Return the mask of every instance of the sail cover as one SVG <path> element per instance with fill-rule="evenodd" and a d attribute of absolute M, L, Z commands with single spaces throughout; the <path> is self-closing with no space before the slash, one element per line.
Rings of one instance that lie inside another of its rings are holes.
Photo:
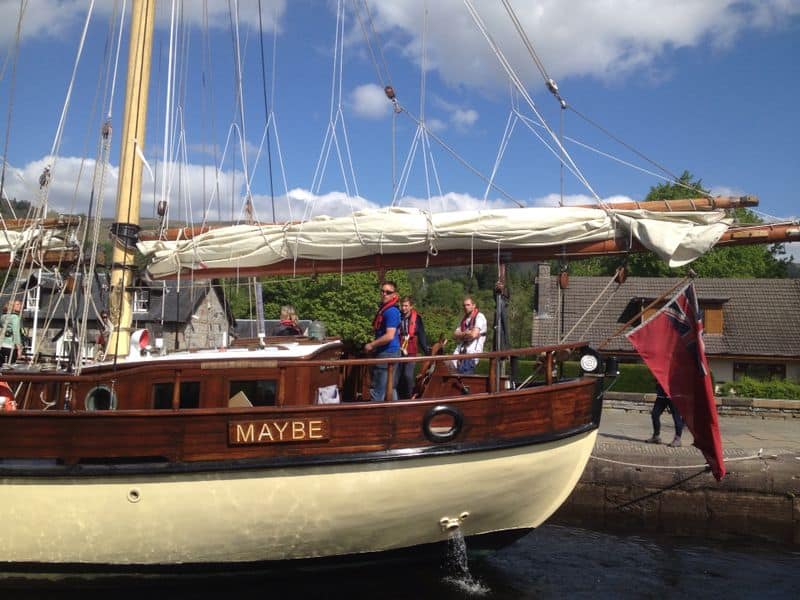
<path fill-rule="evenodd" d="M 212 230 L 189 239 L 170 241 L 157 240 L 140 242 L 138 248 L 149 260 L 148 273 L 154 277 L 168 277 L 184 270 L 227 269 L 263 267 L 266 274 L 270 265 L 286 260 L 304 259 L 336 261 L 373 255 L 424 252 L 434 254 L 443 250 L 479 250 L 513 248 L 558 247 L 565 244 L 629 237 L 638 241 L 674 267 L 687 264 L 707 251 L 716 243 L 731 223 L 721 211 L 699 212 L 659 212 L 572 207 L 498 209 L 433 213 L 415 208 L 392 207 L 359 211 L 344 217 L 320 216 L 303 222 L 287 224 L 237 225 Z"/>
<path fill-rule="evenodd" d="M 51 229 L 43 229 L 39 227 L 32 227 L 20 231 L 4 229 L 0 229 L 0 253 L 17 254 L 27 249 L 31 251 L 35 250 L 56 251 L 74 247 L 74 242 L 68 239 L 63 231 Z"/>

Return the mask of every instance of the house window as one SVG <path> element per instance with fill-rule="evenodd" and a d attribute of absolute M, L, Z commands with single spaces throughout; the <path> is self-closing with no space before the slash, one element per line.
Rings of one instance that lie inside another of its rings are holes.
<path fill-rule="evenodd" d="M 200 404 L 200 382 L 184 381 L 180 383 L 180 391 L 179 408 L 186 409 L 199 408 Z M 165 382 L 153 384 L 153 407 L 156 409 L 171 409 L 174 386 L 174 382 Z"/>
<path fill-rule="evenodd" d="M 708 305 L 700 303 L 701 314 L 702 316 L 704 333 L 711 334 L 723 334 L 723 307 L 718 303 Z M 657 305 L 645 310 L 637 324 L 641 324 L 653 316 L 665 306 L 666 302 L 662 302 Z M 624 313 L 621 318 L 620 322 L 625 322 L 624 317 Z"/>
<path fill-rule="evenodd" d="M 786 379 L 786 364 L 780 364 L 750 363 L 740 362 L 734 362 L 733 369 L 733 379 L 735 381 L 745 376 L 763 381 L 770 380 L 782 380 Z"/>
<path fill-rule="evenodd" d="M 240 392 L 244 394 L 253 406 L 275 406 L 277 383 L 275 380 L 241 380 L 237 381 L 230 381 L 229 394 L 230 399 Z"/>
<path fill-rule="evenodd" d="M 145 289 L 134 290 L 133 309 L 133 313 L 145 313 L 149 312 L 150 304 L 150 291 Z"/>
<path fill-rule="evenodd" d="M 34 287 L 27 290 L 25 294 L 25 311 L 34 311 L 38 310 L 40 301 L 40 291 L 41 289 L 38 285 Z"/>
<path fill-rule="evenodd" d="M 704 332 L 711 334 L 723 334 L 723 313 L 722 306 L 714 305 L 714 306 L 703 307 L 703 318 Z"/>

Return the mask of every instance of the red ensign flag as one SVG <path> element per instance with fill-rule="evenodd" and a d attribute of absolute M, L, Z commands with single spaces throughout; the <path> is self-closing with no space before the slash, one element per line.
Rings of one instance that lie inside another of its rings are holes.
<path fill-rule="evenodd" d="M 709 464 L 715 479 L 720 480 L 725 474 L 718 419 L 711 378 L 704 347 L 702 316 L 700 312 L 693 284 L 689 283 L 655 315 L 626 335 L 679 411 L 694 437 L 694 445 L 701 450 Z"/>

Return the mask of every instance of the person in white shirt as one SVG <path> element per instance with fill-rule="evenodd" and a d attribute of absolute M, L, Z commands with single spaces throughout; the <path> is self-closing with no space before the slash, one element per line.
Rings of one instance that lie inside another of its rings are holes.
<path fill-rule="evenodd" d="M 464 316 L 459 325 L 454 331 L 454 338 L 457 344 L 455 354 L 470 354 L 479 353 L 483 351 L 487 330 L 487 319 L 478 309 L 473 299 L 467 295 L 463 301 Z M 464 359 L 455 361 L 451 365 L 459 374 L 473 374 L 479 359 Z"/>

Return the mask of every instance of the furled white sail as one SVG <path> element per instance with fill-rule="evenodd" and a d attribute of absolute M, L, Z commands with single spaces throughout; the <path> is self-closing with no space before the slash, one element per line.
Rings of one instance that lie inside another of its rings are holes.
<path fill-rule="evenodd" d="M 345 217 L 318 217 L 301 223 L 233 226 L 215 229 L 186 240 L 139 242 L 139 250 L 149 258 L 148 272 L 155 277 L 171 276 L 183 270 L 226 269 L 265 267 L 284 260 L 305 259 L 337 261 L 371 255 L 422 252 L 436 253 L 442 250 L 473 250 L 546 247 L 581 242 L 590 242 L 629 236 L 638 241 L 674 267 L 687 264 L 707 251 L 718 241 L 731 222 L 722 211 L 700 212 L 653 212 L 642 210 L 606 210 L 599 208 L 564 207 L 554 208 L 522 208 L 432 213 L 418 209 L 393 207 L 359 211 Z"/>
<path fill-rule="evenodd" d="M 67 239 L 63 231 L 51 229 L 44 229 L 36 227 L 32 227 L 20 231 L 0 229 L 0 253 L 16 254 L 22 251 L 27 247 L 38 251 L 42 250 L 53 251 L 63 250 L 74 246 L 74 242 Z"/>

